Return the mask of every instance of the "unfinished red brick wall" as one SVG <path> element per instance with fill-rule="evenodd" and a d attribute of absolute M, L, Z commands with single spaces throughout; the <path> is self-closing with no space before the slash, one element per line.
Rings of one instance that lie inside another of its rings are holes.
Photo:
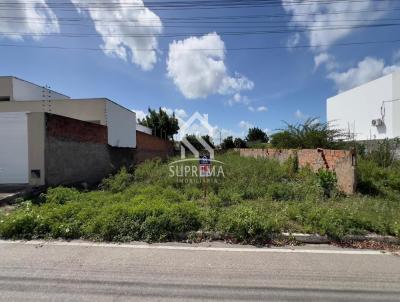
<path fill-rule="evenodd" d="M 107 145 L 108 141 L 107 127 L 102 125 L 95 124 L 66 117 L 57 115 L 50 114 L 46 114 L 46 130 L 47 136 L 56 138 L 61 139 L 70 140 L 78 142 L 88 142 Z"/>
<path fill-rule="evenodd" d="M 338 182 L 338 186 L 341 191 L 347 194 L 353 194 L 355 191 L 356 182 L 355 171 L 355 155 L 352 151 L 344 150 L 311 149 L 294 150 L 262 149 L 239 149 L 240 155 L 245 157 L 264 158 L 277 160 L 282 163 L 297 154 L 298 162 L 300 168 L 307 167 L 311 168 L 312 170 L 316 172 L 321 169 L 325 169 L 336 173 Z"/>
<path fill-rule="evenodd" d="M 136 133 L 136 140 L 137 144 L 136 153 L 136 162 L 139 163 L 143 162 L 149 159 L 160 158 L 163 160 L 165 160 L 174 154 L 174 147 L 172 142 L 138 131 Z"/>

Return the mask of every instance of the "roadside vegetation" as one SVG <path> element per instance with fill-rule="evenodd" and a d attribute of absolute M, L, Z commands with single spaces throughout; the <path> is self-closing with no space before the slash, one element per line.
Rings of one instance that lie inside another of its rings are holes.
<path fill-rule="evenodd" d="M 336 190 L 334 174 L 327 172 L 314 174 L 308 169 L 298 169 L 293 159 L 282 165 L 275 161 L 244 158 L 230 151 L 217 157 L 224 163 L 225 178 L 216 179 L 217 183 L 207 184 L 208 196 L 204 197 L 204 183 L 180 183 L 170 175 L 168 164 L 155 160 L 139 165 L 131 174 L 124 168 L 116 175 L 104 180 L 99 191 L 82 192 L 75 189 L 62 187 L 50 189 L 38 199 L 20 202 L 17 209 L 10 214 L 0 214 L 0 237 L 13 239 L 56 238 L 73 239 L 82 238 L 91 240 L 120 242 L 142 240 L 151 242 L 183 239 L 198 231 L 219 233 L 222 237 L 236 242 L 257 243 L 266 243 L 272 234 L 283 232 L 295 232 L 316 233 L 340 240 L 346 235 L 374 233 L 400 237 L 400 165 L 397 161 L 387 167 L 382 167 L 372 159 L 364 157 L 359 160 L 358 173 L 360 180 L 359 193 L 351 197 L 344 196 Z"/>
<path fill-rule="evenodd" d="M 246 243 L 264 243 L 269 241 L 273 233 L 290 232 L 317 233 L 339 241 L 347 235 L 361 235 L 371 233 L 400 237 L 400 161 L 396 160 L 392 150 L 398 146 L 399 141 L 382 141 L 375 149 L 367 151 L 364 145 L 340 142 L 340 132 L 329 130 L 328 126 L 311 118 L 301 125 L 290 125 L 269 137 L 259 128 L 251 128 L 245 140 L 228 137 L 221 146 L 223 151 L 216 159 L 224 163 L 223 174 L 211 179 L 206 186 L 198 176 L 189 174 L 184 181 L 171 174 L 171 166 L 158 160 L 148 161 L 138 166 L 133 170 L 122 169 L 119 173 L 104 180 L 98 190 L 89 192 L 65 187 L 52 188 L 35 200 L 20 200 L 15 211 L 0 211 L 0 237 L 11 239 L 55 238 L 121 242 L 141 240 L 152 242 L 195 238 L 200 230 L 204 234 L 218 234 L 227 240 Z M 347 198 L 336 189 L 336 175 L 328 171 L 313 172 L 307 168 L 299 169 L 296 158 L 291 158 L 284 164 L 264 159 L 243 158 L 233 151 L 225 151 L 236 147 L 258 146 L 293 148 L 354 148 L 358 154 L 357 174 L 358 182 L 357 194 Z M 152 109 L 143 124 L 162 124 L 167 137 L 171 137 L 176 130 L 174 116 L 169 120 L 161 108 L 158 113 Z M 172 166 L 172 171 L 183 171 L 181 164 Z M 195 141 L 195 137 L 188 136 L 189 140 Z M 203 137 L 211 144 L 211 138 Z"/>

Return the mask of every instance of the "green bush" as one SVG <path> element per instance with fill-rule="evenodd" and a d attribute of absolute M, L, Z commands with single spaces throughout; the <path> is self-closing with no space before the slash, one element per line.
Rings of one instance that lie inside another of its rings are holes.
<path fill-rule="evenodd" d="M 179 184 L 168 174 L 168 165 L 157 161 L 150 161 L 138 166 L 132 175 L 125 170 L 103 182 L 103 190 L 84 192 L 62 187 L 50 189 L 42 196 L 39 205 L 26 200 L 19 204 L 11 214 L 0 213 L 0 237 L 18 239 L 47 238 L 84 239 L 120 242 L 137 240 L 156 241 L 179 240 L 184 234 L 200 230 L 218 232 L 238 242 L 259 243 L 267 241 L 271 234 L 279 231 L 318 233 L 340 240 L 344 235 L 373 233 L 400 236 L 400 167 L 397 163 L 385 168 L 370 160 L 360 159 L 357 174 L 364 193 L 370 195 L 375 192 L 375 196 L 357 195 L 350 198 L 335 194 L 335 174 L 324 171 L 317 174 L 308 169 L 298 169 L 289 162 L 282 165 L 276 161 L 241 157 L 232 151 L 217 157 L 222 162 L 225 176 L 208 185 L 208 197 L 204 198 L 204 186 L 198 183 Z"/>
<path fill-rule="evenodd" d="M 227 236 L 231 236 L 237 240 L 248 243 L 260 243 L 268 241 L 271 237 L 272 233 L 276 233 L 281 231 L 283 223 L 280 217 L 274 216 L 274 213 L 267 213 L 260 207 L 242 204 L 244 205 L 240 205 L 231 207 L 223 211 L 218 222 L 218 229 Z"/>
<path fill-rule="evenodd" d="M 337 180 L 336 173 L 328 170 L 320 169 L 317 174 L 318 180 L 318 182 L 320 186 L 323 190 L 326 197 L 328 197 L 328 198 L 332 196 L 332 194 L 336 188 L 337 184 Z"/>
<path fill-rule="evenodd" d="M 121 192 L 128 188 L 133 183 L 134 177 L 134 176 L 127 171 L 126 167 L 123 167 L 118 173 L 103 180 L 100 186 L 102 189 L 110 191 L 114 193 Z"/>
<path fill-rule="evenodd" d="M 72 188 L 59 187 L 55 188 L 49 188 L 46 194 L 42 194 L 42 198 L 44 198 L 46 202 L 54 204 L 58 204 L 62 205 L 72 201 L 74 201 L 78 200 L 80 196 L 80 192 Z"/>

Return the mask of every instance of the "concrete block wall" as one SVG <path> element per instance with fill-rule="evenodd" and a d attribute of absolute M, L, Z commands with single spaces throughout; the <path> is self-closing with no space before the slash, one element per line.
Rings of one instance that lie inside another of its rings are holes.
<path fill-rule="evenodd" d="M 356 160 L 355 155 L 352 151 L 344 150 L 311 149 L 294 150 L 261 149 L 239 149 L 240 155 L 246 157 L 263 158 L 277 160 L 282 163 L 289 159 L 289 158 L 297 155 L 298 163 L 300 168 L 308 167 L 316 172 L 321 169 L 325 169 L 336 173 L 338 182 L 338 186 L 341 191 L 347 194 L 352 194 L 355 192 L 356 184 L 355 168 Z"/>
<path fill-rule="evenodd" d="M 49 186 L 65 185 L 69 185 L 81 183 L 95 184 L 112 173 L 116 172 L 123 166 L 129 166 L 134 164 L 135 153 L 135 149 L 131 148 L 120 148 L 108 146 L 107 127 L 102 125 L 91 123 L 51 114 L 46 114 L 45 123 L 45 184 Z"/>
<path fill-rule="evenodd" d="M 140 163 L 145 161 L 145 160 L 157 158 L 162 158 L 160 159 L 165 160 L 174 155 L 174 146 L 172 142 L 144 133 L 138 130 L 136 133 L 137 144 L 136 153 L 136 160 L 135 158 L 136 163 Z"/>

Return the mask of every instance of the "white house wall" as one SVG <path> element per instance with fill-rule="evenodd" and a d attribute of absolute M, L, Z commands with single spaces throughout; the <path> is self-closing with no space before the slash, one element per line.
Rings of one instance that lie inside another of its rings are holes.
<path fill-rule="evenodd" d="M 152 129 L 139 124 L 136 125 L 137 131 L 139 131 L 143 133 L 150 135 L 152 135 Z"/>
<path fill-rule="evenodd" d="M 136 114 L 133 112 L 117 104 L 107 100 L 106 105 L 107 118 L 108 134 L 108 141 L 109 145 L 117 147 L 132 148 L 136 148 Z"/>
<path fill-rule="evenodd" d="M 392 138 L 396 131 L 393 131 L 393 102 L 385 102 L 393 100 L 393 75 L 391 74 L 376 80 L 342 93 L 327 100 L 327 119 L 335 128 L 356 134 L 356 140 L 382 139 L 385 138 Z M 376 127 L 372 126 L 372 120 L 382 118 L 381 110 L 383 103 L 385 110 L 384 121 L 385 127 Z"/>
<path fill-rule="evenodd" d="M 10 102 L 0 102 L 0 112 L 46 112 L 80 120 L 99 123 L 106 126 L 106 118 L 105 116 L 106 108 L 104 99 L 91 99 L 89 100 L 61 100 L 42 102 L 44 101 Z"/>
<path fill-rule="evenodd" d="M 13 100 L 18 101 L 45 100 L 68 99 L 69 97 L 51 90 L 44 89 L 44 88 L 29 82 L 16 78 L 12 78 L 12 82 Z"/>
<path fill-rule="evenodd" d="M 112 146 L 119 147 L 136 148 L 136 114 L 133 112 L 106 99 L 82 99 L 80 100 L 60 100 L 48 101 L 4 102 L 0 102 L 0 112 L 45 112 L 89 122 L 97 123 L 108 127 L 108 143 Z"/>
<path fill-rule="evenodd" d="M 23 112 L 10 112 L 8 113 L 0 113 L 0 184 L 25 184 L 29 183 L 28 166 L 28 129 L 27 114 Z"/>

